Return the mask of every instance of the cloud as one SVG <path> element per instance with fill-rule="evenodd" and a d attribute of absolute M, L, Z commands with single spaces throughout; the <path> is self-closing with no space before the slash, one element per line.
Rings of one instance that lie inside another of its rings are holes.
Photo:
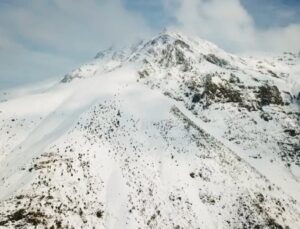
<path fill-rule="evenodd" d="M 54 76 L 62 75 L 91 59 L 100 50 L 106 48 L 112 44 L 122 45 L 134 41 L 138 38 L 144 38 L 157 32 L 164 27 L 173 26 L 192 34 L 196 35 L 214 42 L 226 50 L 234 52 L 265 51 L 279 52 L 288 50 L 293 51 L 300 50 L 300 41 L 299 7 L 288 7 L 279 0 L 150 0 L 94 0 L 13 0 L 0 0 L 0 89 L 7 85 L 20 84 Z M 261 5 L 259 13 L 253 15 L 253 9 L 257 12 L 257 4 Z M 271 22 L 272 26 L 262 26 Z M 271 1 L 277 3 L 272 6 Z"/>
<path fill-rule="evenodd" d="M 25 1 L 17 0 L 13 2 L 8 1 L 0 2 L 0 83 L 7 82 L 21 83 L 30 79 L 34 80 L 44 77 L 63 74 L 90 59 L 100 50 L 112 44 L 122 44 L 129 43 L 140 37 L 147 36 L 151 31 L 146 24 L 143 18 L 138 14 L 130 11 L 125 8 L 120 0 L 87 0 L 83 1 L 77 0 L 56 0 L 46 1 L 35 0 Z"/>
<path fill-rule="evenodd" d="M 290 51 L 296 51 L 300 50 L 300 24 L 291 24 L 286 26 L 267 28 L 260 28 L 255 24 L 254 19 L 244 7 L 239 0 L 178 0 L 175 6 L 172 1 L 166 0 L 165 4 L 169 11 L 176 18 L 178 25 L 181 29 L 217 43 L 220 46 L 228 50 L 236 52 L 263 51 L 275 52 Z"/>

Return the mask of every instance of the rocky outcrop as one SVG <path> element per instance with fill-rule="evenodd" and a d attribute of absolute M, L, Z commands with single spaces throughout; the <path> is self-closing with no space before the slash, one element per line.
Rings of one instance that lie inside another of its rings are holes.
<path fill-rule="evenodd" d="M 259 100 L 259 105 L 261 106 L 265 106 L 273 104 L 278 105 L 283 105 L 283 100 L 280 92 L 276 86 L 264 85 L 263 85 L 258 88 L 258 92 L 257 97 Z"/>

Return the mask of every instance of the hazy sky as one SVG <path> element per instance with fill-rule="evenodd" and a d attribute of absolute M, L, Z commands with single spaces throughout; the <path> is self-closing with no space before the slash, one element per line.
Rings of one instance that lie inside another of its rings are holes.
<path fill-rule="evenodd" d="M 210 40 L 226 50 L 237 53 L 259 51 L 280 52 L 285 50 L 300 51 L 300 0 L 294 0 L 83 0 L 0 0 L 0 88 L 36 81 L 62 75 L 83 63 L 88 61 L 100 50 L 114 44 L 125 44 L 140 38 L 152 36 L 160 31 L 165 27 L 176 27 L 188 33 Z"/>

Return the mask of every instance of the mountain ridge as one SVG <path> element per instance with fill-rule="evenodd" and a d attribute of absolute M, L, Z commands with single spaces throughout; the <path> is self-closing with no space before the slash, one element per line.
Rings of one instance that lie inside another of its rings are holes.
<path fill-rule="evenodd" d="M 98 53 L 93 61 L 64 76 L 60 83 L 45 90 L 27 94 L 0 103 L 1 136 L 0 175 L 0 227 L 79 228 L 296 228 L 300 226 L 299 183 L 300 171 L 299 100 L 296 95 L 300 90 L 297 74 L 299 67 L 299 57 L 288 54 L 283 57 L 264 59 L 247 58 L 227 53 L 211 43 L 197 38 L 191 38 L 175 31 L 164 31 L 150 40 L 138 43 L 120 51 L 110 50 Z"/>

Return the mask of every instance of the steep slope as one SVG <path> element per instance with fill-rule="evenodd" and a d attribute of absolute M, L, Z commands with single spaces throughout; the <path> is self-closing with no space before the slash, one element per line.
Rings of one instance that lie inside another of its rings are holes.
<path fill-rule="evenodd" d="M 242 58 L 226 53 L 207 41 L 187 37 L 177 32 L 167 31 L 146 42 L 141 42 L 127 49 L 115 52 L 111 49 L 97 54 L 94 61 L 65 76 L 62 82 L 46 90 L 3 101 L 0 105 L 1 136 L 0 173 L 0 227 L 97 228 L 300 228 L 299 184 L 297 172 L 299 168 L 299 152 L 296 147 L 299 143 L 299 106 L 295 94 L 299 89 L 291 72 L 297 72 L 297 56 L 293 63 L 294 68 L 277 60 L 276 64 L 264 60 L 259 67 L 254 58 L 250 59 Z M 281 171 L 283 178 L 275 177 L 273 173 L 262 168 Z M 291 94 L 291 98 L 285 96 L 285 91 Z M 281 146 L 279 140 L 287 144 Z"/>
<path fill-rule="evenodd" d="M 300 173 L 300 114 L 299 110 L 300 96 L 300 54 L 286 53 L 276 58 L 272 57 L 255 58 L 251 57 L 240 57 L 227 53 L 211 43 L 197 38 L 188 37 L 177 31 L 165 31 L 149 41 L 141 42 L 134 46 L 120 51 L 101 52 L 100 59 L 96 59 L 91 65 L 86 65 L 79 69 L 84 72 L 103 72 L 103 68 L 110 70 L 107 66 L 111 66 L 111 62 L 117 62 L 119 67 L 131 63 L 135 64 L 138 75 L 138 81 L 161 91 L 166 95 L 182 103 L 187 108 L 191 110 L 199 119 L 210 123 L 210 127 L 216 135 L 231 142 L 238 147 L 238 154 L 247 160 L 261 172 L 295 198 L 300 199 L 300 189 L 299 185 Z M 78 77 L 78 70 L 75 74 L 66 75 L 68 81 Z M 93 77 L 89 74 L 79 74 L 80 78 Z"/>
<path fill-rule="evenodd" d="M 300 56 L 293 55 L 294 59 L 288 58 L 290 62 L 283 63 L 279 57 L 279 62 L 271 59 L 260 60 L 241 58 L 227 54 L 216 47 L 201 41 L 194 41 L 179 34 L 172 34 L 168 41 L 168 45 L 164 46 L 160 44 L 159 39 L 155 46 L 147 49 L 147 53 L 154 51 L 155 55 L 146 56 L 139 72 L 141 81 L 152 87 L 158 88 L 174 99 L 180 101 L 197 116 L 204 121 L 210 123 L 210 127 L 218 135 L 239 146 L 239 152 L 262 172 L 296 198 L 299 198 L 300 158 L 300 152 L 299 99 L 300 85 L 298 75 L 300 67 Z"/>

